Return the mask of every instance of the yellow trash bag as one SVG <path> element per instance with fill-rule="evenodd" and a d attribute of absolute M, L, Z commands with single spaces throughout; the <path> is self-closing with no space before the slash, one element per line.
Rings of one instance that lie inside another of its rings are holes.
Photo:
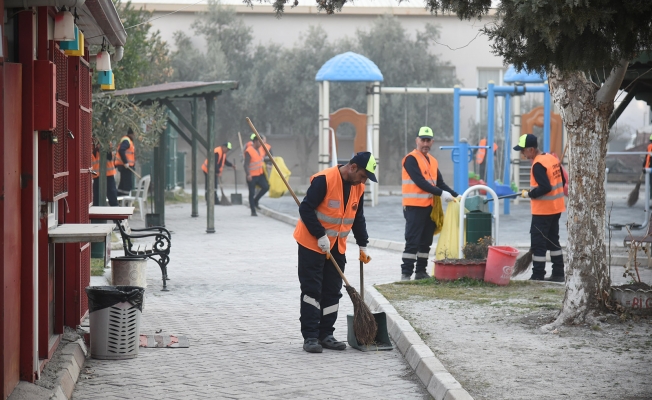
<path fill-rule="evenodd" d="M 459 218 L 459 211 L 460 204 L 454 200 L 448 203 L 443 220 L 443 224 L 437 245 L 436 247 L 435 260 L 439 260 L 447 258 L 459 258 L 459 231 L 460 227 Z M 467 209 L 464 213 L 468 213 Z"/>
<path fill-rule="evenodd" d="M 430 216 L 431 220 L 436 223 L 436 229 L 433 236 L 439 234 L 442 230 L 443 223 L 444 219 L 444 215 L 440 196 L 433 196 L 433 207 Z"/>
<path fill-rule="evenodd" d="M 274 198 L 278 198 L 282 196 L 287 190 L 287 188 L 278 172 L 276 168 L 272 168 L 272 170 L 269 179 L 269 197 Z M 291 172 L 287 167 L 282 157 L 274 157 L 274 160 L 281 171 L 285 179 L 288 180 L 291 174 Z"/>

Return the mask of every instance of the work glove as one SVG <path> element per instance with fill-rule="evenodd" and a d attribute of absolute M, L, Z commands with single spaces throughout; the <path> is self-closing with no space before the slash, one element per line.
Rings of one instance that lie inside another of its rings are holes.
<path fill-rule="evenodd" d="M 521 197 L 525 198 L 529 198 L 529 191 L 524 189 L 521 193 Z"/>
<path fill-rule="evenodd" d="M 370 261 L 371 261 L 371 257 L 370 257 L 368 252 L 367 251 L 367 247 L 360 246 L 359 251 L 360 249 L 360 261 L 361 261 L 366 264 L 367 263 Z"/>
<path fill-rule="evenodd" d="M 442 193 L 440 196 L 442 201 L 447 202 L 453 201 L 454 199 L 454 198 L 450 193 L 446 191 L 442 191 Z"/>
<path fill-rule="evenodd" d="M 326 253 L 329 253 L 330 249 L 330 242 L 327 236 L 325 235 L 318 239 L 318 245 L 320 249 Z"/>

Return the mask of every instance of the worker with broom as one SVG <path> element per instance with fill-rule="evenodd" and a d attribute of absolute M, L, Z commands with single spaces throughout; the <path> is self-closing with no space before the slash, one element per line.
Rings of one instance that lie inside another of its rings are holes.
<path fill-rule="evenodd" d="M 565 180 L 560 161 L 553 155 L 541 152 L 538 148 L 537 136 L 531 134 L 526 134 L 519 137 L 519 142 L 513 149 L 520 152 L 523 157 L 532 161 L 530 180 L 531 190 L 522 190 L 522 198 L 531 198 L 531 207 L 532 219 L 530 231 L 531 241 L 531 252 L 533 268 L 530 280 L 544 280 L 545 275 L 546 253 L 549 249 L 552 263 L 552 275 L 545 280 L 557 282 L 565 282 L 563 255 L 559 241 L 559 221 L 561 213 L 565 211 L 564 194 L 563 189 Z"/>
<path fill-rule="evenodd" d="M 339 165 L 324 170 L 311 177 L 311 183 L 299 208 L 300 217 L 294 232 L 294 237 L 298 243 L 298 274 L 301 288 L 300 307 L 300 315 L 301 329 L 304 340 L 303 349 L 310 353 L 321 353 L 323 348 L 335 350 L 345 350 L 346 344 L 335 339 L 333 335 L 335 322 L 337 318 L 342 285 L 342 278 L 330 261 L 325 261 L 332 256 L 343 271 L 346 263 L 345 251 L 347 237 L 352 231 L 360 250 L 360 259 L 365 263 L 370 260 L 366 247 L 368 239 L 363 209 L 365 183 L 367 179 L 377 183 L 375 174 L 376 162 L 371 152 L 359 152 L 345 165 Z"/>
<path fill-rule="evenodd" d="M 219 205 L 220 203 L 217 193 L 218 186 L 219 182 L 224 166 L 231 167 L 235 170 L 235 165 L 228 161 L 226 157 L 228 151 L 232 149 L 232 145 L 229 141 L 219 146 L 215 147 L 214 151 L 215 175 L 215 200 L 214 204 Z M 208 159 L 205 160 L 202 166 L 202 170 L 204 174 L 206 179 L 205 184 L 206 190 L 208 190 Z M 206 200 L 208 197 L 206 195 Z"/>
<path fill-rule="evenodd" d="M 257 216 L 256 209 L 259 208 L 258 203 L 260 199 L 270 188 L 264 173 L 265 168 L 264 157 L 261 153 L 260 149 L 263 144 L 259 138 L 255 137 L 252 140 L 252 145 L 246 147 L 245 152 L 245 161 L 244 161 L 246 177 L 249 191 L 249 201 L 251 212 L 251 216 Z M 257 194 L 256 192 L 256 186 L 261 187 Z"/>
<path fill-rule="evenodd" d="M 433 240 L 433 236 L 437 226 L 430 216 L 433 207 L 433 196 L 440 196 L 442 201 L 448 202 L 459 196 L 455 191 L 446 185 L 438 168 L 438 162 L 429 152 L 433 143 L 434 137 L 431 127 L 424 126 L 420 128 L 416 140 L 416 149 L 406 155 L 402 161 L 402 201 L 404 217 L 406 221 L 405 230 L 405 236 L 406 244 L 402 255 L 401 280 L 410 280 L 414 270 L 415 272 L 415 280 L 425 279 L 429 277 L 426 270 L 429 253 Z"/>

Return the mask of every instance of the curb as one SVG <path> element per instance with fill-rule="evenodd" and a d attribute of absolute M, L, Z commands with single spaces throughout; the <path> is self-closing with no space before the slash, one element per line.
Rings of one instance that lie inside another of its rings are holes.
<path fill-rule="evenodd" d="M 425 344 L 409 322 L 399 315 L 396 309 L 391 305 L 387 299 L 372 286 L 365 286 L 365 301 L 372 311 L 385 312 L 387 319 L 388 331 L 396 346 L 429 393 L 436 400 L 473 400 L 473 398 L 447 370 L 434 354 L 429 346 Z"/>
<path fill-rule="evenodd" d="M 377 239 L 369 238 L 368 247 L 376 248 L 401 252 L 404 250 L 405 244 L 404 242 L 400 242 L 381 239 Z M 260 208 L 259 213 L 290 225 L 296 225 L 298 218 L 273 210 L 261 205 Z M 628 260 L 628 256 L 626 252 L 625 254 L 612 254 L 611 266 L 623 266 Z M 530 243 L 517 243 L 514 247 L 521 251 L 525 252 L 530 249 Z M 435 257 L 436 241 L 431 247 L 430 256 Z M 351 243 L 355 243 L 355 239 L 350 235 L 347 241 Z M 546 256 L 548 262 L 550 262 L 550 256 L 548 253 Z M 243 204 L 248 207 L 248 202 L 243 200 Z M 563 244 L 561 248 L 565 249 L 567 245 Z"/>
<path fill-rule="evenodd" d="M 81 370 L 88 354 L 88 350 L 82 338 L 69 343 L 62 347 L 57 360 L 60 366 L 56 376 L 56 383 L 54 389 L 49 389 L 21 380 L 17 386 L 8 398 L 8 400 L 47 400 L 51 399 L 62 400 L 67 400 L 71 399 L 75 385 L 80 376 Z"/>

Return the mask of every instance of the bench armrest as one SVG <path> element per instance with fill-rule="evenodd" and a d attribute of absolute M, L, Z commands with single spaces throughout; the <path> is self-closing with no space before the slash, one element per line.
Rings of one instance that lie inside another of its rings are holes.
<path fill-rule="evenodd" d="M 150 227 L 138 229 L 131 228 L 132 233 L 133 232 L 148 232 L 146 231 L 152 232 L 156 232 L 159 234 L 165 235 L 169 238 L 171 238 L 171 233 L 166 228 L 159 226 L 153 226 L 151 227 Z"/>

